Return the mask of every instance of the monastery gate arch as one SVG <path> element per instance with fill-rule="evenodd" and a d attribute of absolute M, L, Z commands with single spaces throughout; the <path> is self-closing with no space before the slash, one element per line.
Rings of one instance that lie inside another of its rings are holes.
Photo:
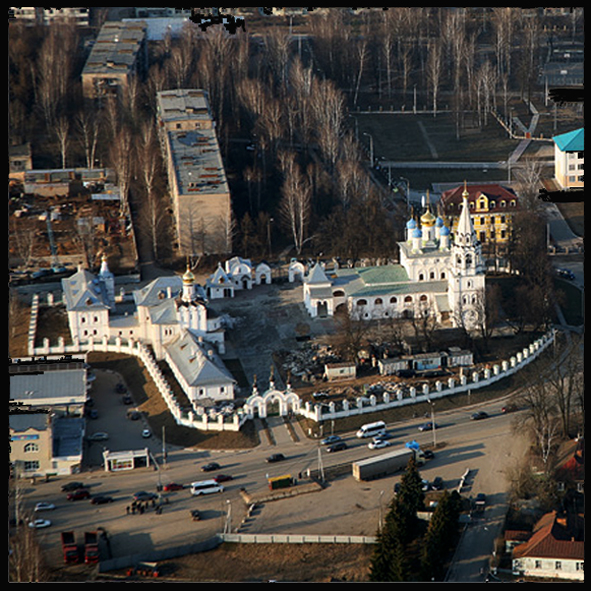
<path fill-rule="evenodd" d="M 260 418 L 266 418 L 268 415 L 268 406 L 278 403 L 280 416 L 287 416 L 290 411 L 294 413 L 300 412 L 301 400 L 297 394 L 290 390 L 282 391 L 272 388 L 262 394 L 254 393 L 246 399 L 243 409 L 249 418 L 254 418 L 256 412 Z"/>

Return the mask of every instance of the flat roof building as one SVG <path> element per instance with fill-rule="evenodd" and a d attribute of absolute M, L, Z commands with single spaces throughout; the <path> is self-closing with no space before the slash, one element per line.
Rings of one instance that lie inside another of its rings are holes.
<path fill-rule="evenodd" d="M 144 70 L 147 64 L 146 23 L 142 21 L 126 22 L 110 21 L 103 25 L 94 43 L 81 75 L 84 98 L 99 99 L 112 94 L 116 95 L 124 91 L 133 77 Z"/>
<path fill-rule="evenodd" d="M 198 89 L 178 89 L 159 92 L 157 96 L 157 108 L 158 126 L 163 154 L 166 165 L 176 224 L 179 250 L 181 255 L 228 253 L 231 249 L 231 204 L 229 188 L 206 92 Z"/>

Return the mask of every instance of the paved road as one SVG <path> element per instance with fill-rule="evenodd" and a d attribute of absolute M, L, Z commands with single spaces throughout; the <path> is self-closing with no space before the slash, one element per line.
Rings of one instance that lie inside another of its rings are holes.
<path fill-rule="evenodd" d="M 108 531 L 112 556 L 122 556 L 167 548 L 208 539 L 228 526 L 246 533 L 340 534 L 373 536 L 392 496 L 394 483 L 399 479 L 398 475 L 367 483 L 358 483 L 349 475 L 331 481 L 325 490 L 263 505 L 246 521 L 247 506 L 240 494 L 241 487 L 252 493 L 265 491 L 267 477 L 288 473 L 294 475 L 318 468 L 320 457 L 323 466 L 350 461 L 374 454 L 352 434 L 347 437 L 350 449 L 330 455 L 315 442 L 302 436 L 296 443 L 292 440 L 281 420 L 270 420 L 277 445 L 273 446 L 261 435 L 261 444 L 253 450 L 212 452 L 187 449 L 169 449 L 167 464 L 159 472 L 150 467 L 120 474 L 105 473 L 98 465 L 79 475 L 38 484 L 22 483 L 24 506 L 31 508 L 38 500 L 53 501 L 58 507 L 47 516 L 54 522 L 51 528 L 37 532 L 53 561 L 60 562 L 59 532 L 67 528 L 75 531 L 79 537 L 87 530 L 102 527 Z M 467 468 L 472 470 L 467 494 L 486 493 L 492 504 L 486 520 L 497 510 L 502 514 L 506 483 L 503 470 L 520 456 L 522 448 L 511 433 L 509 417 L 500 414 L 497 407 L 491 407 L 491 418 L 477 423 L 469 420 L 469 410 L 442 414 L 435 419 L 441 426 L 436 440 L 444 446 L 421 472 L 429 480 L 441 475 L 449 487 L 455 486 Z M 185 483 L 208 477 L 199 470 L 208 461 L 219 461 L 221 472 L 234 475 L 223 494 L 195 499 L 185 490 L 169 493 L 161 515 L 150 508 L 143 514 L 126 514 L 131 496 L 137 490 L 156 491 L 158 484 L 174 481 Z M 89 486 L 92 494 L 108 494 L 116 499 L 111 505 L 94 506 L 87 501 L 67 502 L 60 490 L 61 485 L 70 480 L 81 480 Z M 111 388 L 116 377 L 98 372 L 95 396 L 99 415 L 95 429 L 104 429 L 99 421 L 108 421 L 114 428 L 117 424 L 117 416 L 128 409 L 118 403 L 101 405 L 101 387 Z M 417 432 L 418 420 L 392 426 L 391 432 L 400 444 L 415 438 L 424 446 L 431 444 L 433 434 Z M 139 426 L 124 419 L 126 428 L 110 432 L 109 446 L 115 451 L 115 443 L 144 445 Z M 482 559 L 467 554 L 458 564 L 462 567 L 455 580 L 464 580 L 478 572 Z M 274 451 L 281 451 L 288 458 L 283 462 L 268 465 L 263 459 Z M 480 534 L 478 544 L 484 556 L 493 548 L 489 540 L 482 540 L 483 529 L 472 532 Z M 204 518 L 199 522 L 190 521 L 189 510 L 199 508 Z M 148 442 L 157 457 L 161 445 L 155 438 Z M 468 548 L 474 548 L 470 532 L 466 539 Z M 109 390 L 103 396 L 118 397 Z M 103 545 L 103 557 L 108 549 Z"/>

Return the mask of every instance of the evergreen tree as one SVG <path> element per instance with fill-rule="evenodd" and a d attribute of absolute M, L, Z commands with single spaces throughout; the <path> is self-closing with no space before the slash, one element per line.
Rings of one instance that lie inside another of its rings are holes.
<path fill-rule="evenodd" d="M 446 490 L 441 497 L 430 521 L 423 543 L 421 557 L 421 580 L 441 580 L 444 574 L 445 561 L 457 530 L 457 526 L 461 505 L 460 495 L 455 491 L 451 494 Z"/>
<path fill-rule="evenodd" d="M 412 457 L 401 480 L 400 489 L 398 493 L 391 502 L 382 531 L 378 531 L 378 540 L 372 557 L 370 569 L 370 580 L 375 582 L 382 581 L 402 582 L 409 580 L 411 569 L 408 548 L 419 533 L 417 512 L 424 506 L 424 494 L 422 490 L 422 481 L 415 461 Z"/>

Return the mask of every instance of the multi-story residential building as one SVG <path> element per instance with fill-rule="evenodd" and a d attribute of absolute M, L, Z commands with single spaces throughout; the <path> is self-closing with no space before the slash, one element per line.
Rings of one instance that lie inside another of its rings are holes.
<path fill-rule="evenodd" d="M 168 173 L 168 178 L 176 225 L 179 253 L 186 256 L 196 254 L 229 253 L 231 248 L 232 215 L 230 193 L 213 121 L 209 107 L 208 95 L 205 91 L 194 89 L 177 89 L 159 92 L 157 96 L 157 116 L 162 150 Z"/>
<path fill-rule="evenodd" d="M 553 138 L 555 149 L 555 179 L 563 189 L 580 189 L 584 187 L 584 127 L 576 130 L 555 136 Z"/>
<path fill-rule="evenodd" d="M 502 247 L 508 244 L 511 236 L 512 221 L 513 215 L 519 211 L 519 198 L 511 189 L 498 184 L 468 184 L 466 186 L 469 209 L 475 232 L 485 251 L 490 251 L 492 247 Z M 464 187 L 460 186 L 442 193 L 441 202 L 443 216 L 447 219 L 452 233 L 456 230 L 462 209 Z"/>
<path fill-rule="evenodd" d="M 144 71 L 147 63 L 146 24 L 141 21 L 131 21 L 127 22 L 109 21 L 103 25 L 93 45 L 81 74 L 84 97 L 88 99 L 100 99 L 112 94 L 119 95 L 126 90 L 132 78 Z"/>

